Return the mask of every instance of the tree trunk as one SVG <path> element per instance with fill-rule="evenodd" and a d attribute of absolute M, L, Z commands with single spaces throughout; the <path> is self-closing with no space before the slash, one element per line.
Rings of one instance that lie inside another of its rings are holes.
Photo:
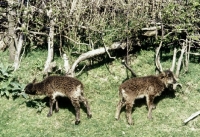
<path fill-rule="evenodd" d="M 16 48 L 14 62 L 13 67 L 14 65 L 14 70 L 17 70 L 19 68 L 20 60 L 20 55 L 23 44 L 23 40 L 24 42 L 23 37 L 24 37 L 23 32 L 21 32 L 19 38 L 20 39 L 15 41 L 17 41 L 16 46 Z"/>
<path fill-rule="evenodd" d="M 15 36 L 14 37 L 15 34 L 14 28 L 15 24 L 14 17 L 16 14 L 12 8 L 10 8 L 11 6 L 8 8 L 8 35 L 6 40 L 11 41 L 6 43 L 9 43 L 9 62 L 14 62 L 15 56 L 15 49 L 16 51 L 15 46 L 14 38 Z M 12 3 L 9 3 L 9 5 L 12 5 Z"/>
<path fill-rule="evenodd" d="M 48 39 L 48 53 L 47 58 L 44 69 L 44 73 L 52 72 L 51 71 L 52 67 L 51 63 L 53 59 L 54 45 L 54 41 L 53 43 L 54 39 L 54 26 L 55 24 L 54 19 L 51 19 L 50 22 L 50 29 Z"/>

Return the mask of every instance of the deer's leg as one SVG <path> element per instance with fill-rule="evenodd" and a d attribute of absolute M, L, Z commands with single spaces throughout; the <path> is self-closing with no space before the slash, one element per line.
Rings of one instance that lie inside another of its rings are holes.
<path fill-rule="evenodd" d="M 127 102 L 126 105 L 126 115 L 128 123 L 128 124 L 132 125 L 133 124 L 132 119 L 132 115 L 131 114 L 133 105 L 132 102 Z"/>
<path fill-rule="evenodd" d="M 122 99 L 120 99 L 118 103 L 116 109 L 115 118 L 117 121 L 120 117 L 120 113 L 123 106 L 124 108 L 125 104 L 123 97 Z"/>
<path fill-rule="evenodd" d="M 56 100 L 52 98 L 54 97 L 50 97 L 49 104 L 50 107 L 49 112 L 47 115 L 47 117 L 48 117 L 52 116 L 53 106 L 53 105 L 55 101 Z"/>
<path fill-rule="evenodd" d="M 146 100 L 148 108 L 148 118 L 151 119 L 152 119 L 152 109 L 156 108 L 156 107 L 153 103 L 155 96 L 151 95 L 150 95 L 146 97 Z"/>
<path fill-rule="evenodd" d="M 87 114 L 88 118 L 91 118 L 92 116 L 90 108 L 87 100 L 83 95 L 83 93 L 80 97 L 80 102 L 84 102 L 83 103 L 87 110 Z"/>
<path fill-rule="evenodd" d="M 80 122 L 80 107 L 79 100 L 77 99 L 72 99 L 71 101 L 73 106 L 74 106 L 76 113 L 75 111 L 76 115 L 75 123 L 77 126 Z"/>
<path fill-rule="evenodd" d="M 56 98 L 55 101 L 56 105 L 55 112 L 59 112 L 58 100 Z"/>

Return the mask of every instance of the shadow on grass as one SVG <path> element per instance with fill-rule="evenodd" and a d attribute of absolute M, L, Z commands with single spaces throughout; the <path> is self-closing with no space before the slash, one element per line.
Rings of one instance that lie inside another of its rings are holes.
<path fill-rule="evenodd" d="M 57 98 L 59 108 L 62 109 L 68 109 L 68 111 L 69 111 L 75 115 L 75 109 L 72 104 L 70 100 L 66 97 L 57 97 L 56 100 Z M 49 107 L 49 97 L 45 97 L 42 99 L 34 99 L 26 102 L 26 106 L 28 107 L 37 108 L 38 106 L 38 104 L 44 104 L 45 102 L 45 107 Z M 81 108 L 87 115 L 87 110 L 84 106 L 83 103 L 80 103 Z M 55 104 L 54 102 L 53 111 L 55 110 Z M 47 111 L 46 113 L 48 113 Z"/>

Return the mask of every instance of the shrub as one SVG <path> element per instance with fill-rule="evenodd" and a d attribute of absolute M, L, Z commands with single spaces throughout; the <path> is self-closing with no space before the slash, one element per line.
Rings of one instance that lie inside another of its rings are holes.
<path fill-rule="evenodd" d="M 12 74 L 14 70 L 12 67 L 13 66 L 7 65 L 3 65 L 5 64 L 0 63 L 0 96 L 7 96 L 5 97 L 10 98 L 12 96 L 14 98 L 16 98 L 22 95 L 25 98 L 27 98 L 27 95 L 23 91 L 25 86 L 24 84 L 20 84 L 17 78 L 12 75 L 14 74 Z"/>

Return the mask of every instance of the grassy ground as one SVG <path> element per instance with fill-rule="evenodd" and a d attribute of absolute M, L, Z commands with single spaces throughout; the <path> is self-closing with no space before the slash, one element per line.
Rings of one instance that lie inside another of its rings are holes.
<path fill-rule="evenodd" d="M 191 121 L 187 125 L 183 125 L 183 121 L 193 113 L 200 109 L 200 79 L 200 69 L 199 64 L 191 63 L 187 74 L 181 74 L 179 82 L 183 83 L 183 88 L 181 90 L 174 92 L 170 91 L 164 92 L 161 96 L 156 98 L 157 108 L 153 112 L 153 120 L 148 120 L 145 99 L 137 100 L 132 115 L 134 122 L 132 126 L 128 125 L 125 116 L 125 111 L 122 111 L 120 120 L 116 121 L 114 117 L 116 105 L 119 99 L 118 96 L 118 88 L 122 81 L 127 78 L 127 74 L 125 68 L 120 64 L 120 60 L 115 60 L 112 63 L 100 66 L 90 70 L 77 78 L 82 81 L 85 86 L 85 95 L 89 101 L 93 115 L 92 119 L 87 119 L 84 109 L 81 109 L 81 125 L 74 125 L 75 117 L 73 107 L 68 100 L 67 104 L 63 104 L 63 100 L 59 102 L 61 107 L 59 113 L 54 113 L 51 118 L 46 117 L 49 107 L 45 107 L 41 113 L 37 113 L 37 111 L 31 104 L 33 99 L 43 100 L 46 96 L 38 96 L 33 98 L 25 99 L 21 97 L 14 100 L 3 97 L 0 97 L 0 136 L 3 137 L 33 137 L 39 137 L 46 136 L 51 137 L 55 136 L 76 137 L 101 137 L 136 136 L 161 137 L 180 136 L 184 137 L 193 136 L 199 136 L 200 132 L 200 118 L 198 117 Z M 26 84 L 31 81 L 36 77 L 40 80 L 42 79 L 42 71 L 46 56 L 46 52 L 33 52 L 22 59 L 20 69 L 15 74 L 20 80 L 20 82 Z M 132 67 L 139 76 L 154 74 L 153 56 L 153 52 L 149 51 L 141 51 L 137 58 L 132 61 Z M 8 56 L 7 52 L 0 52 L 0 61 L 6 64 Z M 167 60 L 163 63 L 167 69 L 170 64 Z M 56 58 L 55 59 L 62 65 L 61 59 Z"/>

